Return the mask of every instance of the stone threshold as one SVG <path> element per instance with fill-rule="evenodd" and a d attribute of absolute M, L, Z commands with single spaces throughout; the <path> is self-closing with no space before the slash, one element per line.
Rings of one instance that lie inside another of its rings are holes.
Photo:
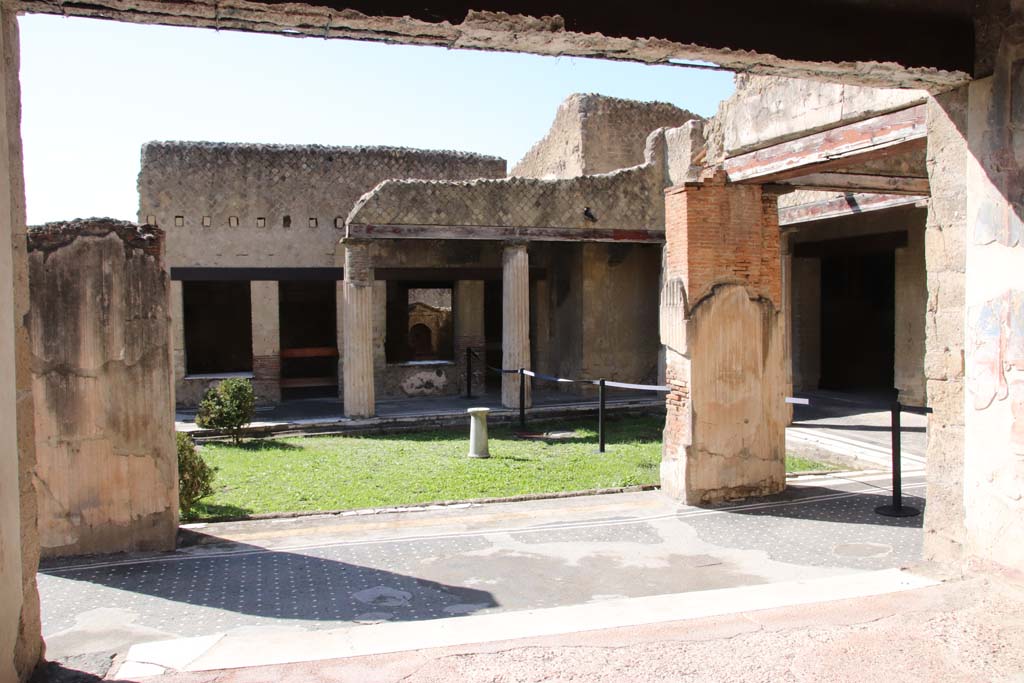
<path fill-rule="evenodd" d="M 424 622 L 396 622 L 349 626 L 321 631 L 269 630 L 246 633 L 224 633 L 132 645 L 114 678 L 122 679 L 160 675 L 175 671 L 198 672 L 317 661 L 532 638 L 690 620 L 801 605 L 808 605 L 901 592 L 937 585 L 942 581 L 898 568 L 815 579 L 790 581 L 636 598 L 617 599 L 560 607 L 448 618 Z"/>

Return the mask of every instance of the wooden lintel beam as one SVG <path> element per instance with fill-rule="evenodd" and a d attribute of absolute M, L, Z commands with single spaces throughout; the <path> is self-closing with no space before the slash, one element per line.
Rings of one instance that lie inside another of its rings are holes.
<path fill-rule="evenodd" d="M 731 182 L 758 183 L 775 183 L 795 177 L 816 173 L 893 154 L 913 151 L 925 145 L 927 133 L 925 105 L 917 106 L 849 124 L 729 158 L 724 163 L 724 168 Z"/>
<path fill-rule="evenodd" d="M 926 196 L 930 194 L 929 182 L 927 178 L 900 176 L 888 176 L 848 173 L 826 173 L 811 174 L 776 182 L 781 185 L 790 186 L 796 189 L 843 192 L 856 192 Z"/>
<path fill-rule="evenodd" d="M 827 219 L 916 204 L 923 201 L 921 197 L 905 195 L 857 193 L 823 201 L 779 208 L 779 223 L 781 227 L 802 223 Z"/>
<path fill-rule="evenodd" d="M 513 239 L 523 239 L 534 241 L 606 242 L 664 244 L 665 236 L 664 230 L 597 228 L 517 227 L 499 226 L 388 225 L 387 225 L 349 224 L 347 238 L 460 240 L 476 240 L 489 241 Z"/>

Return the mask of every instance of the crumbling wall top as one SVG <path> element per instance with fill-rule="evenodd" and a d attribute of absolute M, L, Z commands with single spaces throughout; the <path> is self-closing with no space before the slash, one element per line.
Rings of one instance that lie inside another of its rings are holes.
<path fill-rule="evenodd" d="M 42 252 L 47 254 L 64 247 L 81 237 L 104 237 L 115 233 L 124 243 L 126 250 L 139 249 L 154 255 L 159 255 L 164 236 L 163 231 L 156 227 L 109 218 L 93 218 L 53 222 L 28 228 L 28 252 Z"/>

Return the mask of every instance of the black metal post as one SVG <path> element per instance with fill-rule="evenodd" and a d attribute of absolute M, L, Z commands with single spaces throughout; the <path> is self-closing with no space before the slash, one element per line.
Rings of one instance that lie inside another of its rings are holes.
<path fill-rule="evenodd" d="M 876 513 L 886 516 L 897 517 L 906 517 L 920 515 L 920 509 L 904 506 L 902 502 L 901 461 L 901 415 L 902 405 L 897 401 L 891 406 L 891 436 L 892 468 L 892 504 L 875 507 Z"/>
<path fill-rule="evenodd" d="M 519 378 L 519 411 L 520 427 L 524 429 L 526 425 L 525 406 L 525 399 L 526 395 L 525 386 L 525 368 L 520 368 L 518 372 Z"/>
<path fill-rule="evenodd" d="M 472 393 L 472 381 L 473 377 L 472 370 L 472 349 L 467 346 L 466 353 L 466 398 L 473 398 Z"/>
<path fill-rule="evenodd" d="M 598 383 L 599 389 L 599 411 L 598 415 L 599 419 L 599 453 L 604 453 L 606 441 L 605 438 L 605 379 L 601 378 Z"/>

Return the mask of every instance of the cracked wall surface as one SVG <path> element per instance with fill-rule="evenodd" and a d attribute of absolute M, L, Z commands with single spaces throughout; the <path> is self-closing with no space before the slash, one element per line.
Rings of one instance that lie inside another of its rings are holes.
<path fill-rule="evenodd" d="M 29 231 L 29 265 L 30 323 L 37 457 L 38 526 L 43 557 L 144 550 L 173 550 L 178 520 L 177 469 L 171 390 L 168 277 L 162 262 L 163 234 L 157 229 L 104 218 L 40 226 Z"/>

